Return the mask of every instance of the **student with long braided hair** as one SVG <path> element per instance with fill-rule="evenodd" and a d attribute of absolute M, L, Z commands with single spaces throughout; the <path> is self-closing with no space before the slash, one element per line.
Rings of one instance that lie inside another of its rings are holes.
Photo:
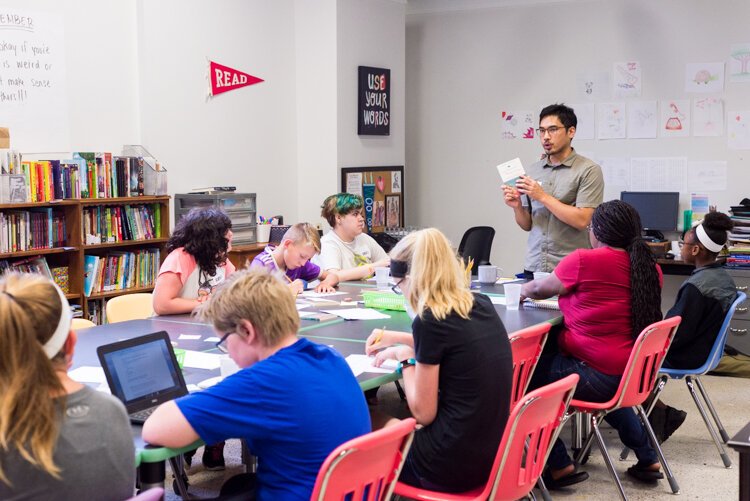
<path fill-rule="evenodd" d="M 71 328 L 71 312 L 67 299 L 53 282 L 39 275 L 10 273 L 0 280 L 0 500 L 36 499 L 72 499 L 121 500 L 132 496 L 135 484 L 134 448 L 130 424 L 123 404 L 112 396 L 98 392 L 71 379 L 68 374 L 77 337 Z"/>
<path fill-rule="evenodd" d="M 636 338 L 644 328 L 662 317 L 660 310 L 662 275 L 651 251 L 642 239 L 640 217 L 632 206 L 619 200 L 604 202 L 595 211 L 588 231 L 592 249 L 579 249 L 564 258 L 547 278 L 523 284 L 522 296 L 539 299 L 558 295 L 564 323 L 557 337 L 557 353 L 545 353 L 539 363 L 530 386 L 537 387 L 575 373 L 581 377 L 574 398 L 597 402 L 608 401 L 616 392 Z M 651 481 L 662 478 L 656 454 L 641 423 L 631 409 L 625 408 L 608 414 L 604 419 L 617 430 L 623 443 L 636 452 L 639 462 L 627 472 L 638 480 Z M 558 438 L 548 459 L 549 470 L 545 477 L 548 487 L 557 488 L 578 483 L 588 478 L 588 473 L 576 469 L 562 442 Z"/>

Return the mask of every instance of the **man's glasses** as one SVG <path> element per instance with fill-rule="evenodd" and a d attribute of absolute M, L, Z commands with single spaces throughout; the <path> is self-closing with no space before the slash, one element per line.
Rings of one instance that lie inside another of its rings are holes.
<path fill-rule="evenodd" d="M 231 334 L 234 334 L 234 332 L 228 332 L 223 335 L 219 341 L 215 343 L 216 348 L 223 353 L 227 354 L 228 352 L 228 348 L 226 344 L 226 341 Z"/>
<path fill-rule="evenodd" d="M 555 135 L 558 131 L 567 129 L 564 127 L 552 126 L 545 129 L 546 128 L 537 128 L 536 131 L 538 132 L 539 136 L 544 136 L 547 132 L 551 135 Z"/>
<path fill-rule="evenodd" d="M 403 293 L 400 288 L 400 284 L 402 283 L 405 278 L 401 278 L 400 280 L 391 287 L 391 289 L 394 293 L 399 295 L 403 295 Z"/>

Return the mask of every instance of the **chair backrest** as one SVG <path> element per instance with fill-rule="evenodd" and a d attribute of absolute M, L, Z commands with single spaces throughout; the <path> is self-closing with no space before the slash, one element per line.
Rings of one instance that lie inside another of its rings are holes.
<path fill-rule="evenodd" d="M 567 408 L 579 379 L 578 374 L 572 374 L 562 379 L 537 389 L 522 397 L 510 413 L 485 491 L 476 499 L 513 500 L 525 497 L 534 487 L 544 467 L 552 445 L 559 434 Z"/>
<path fill-rule="evenodd" d="M 153 301 L 151 293 L 135 293 L 115 297 L 107 301 L 106 308 L 107 323 L 115 323 L 128 320 L 143 319 L 153 316 Z"/>
<path fill-rule="evenodd" d="M 716 368 L 720 362 L 728 336 L 730 324 L 735 311 L 739 304 L 745 301 L 747 297 L 744 292 L 737 292 L 737 296 L 729 308 L 718 333 L 716 339 L 706 362 L 703 366 L 694 372 L 704 374 Z"/>
<path fill-rule="evenodd" d="M 662 363 L 681 320 L 681 316 L 675 316 L 652 324 L 646 327 L 636 339 L 617 391 L 613 397 L 606 405 L 612 408 L 631 407 L 642 404 L 652 391 Z"/>
<path fill-rule="evenodd" d="M 512 333 L 509 338 L 512 352 L 513 364 L 513 375 L 510 407 L 513 408 L 517 402 L 525 393 L 528 385 L 543 349 L 552 324 L 545 322 L 545 323 L 532 326 Z"/>
<path fill-rule="evenodd" d="M 154 487 L 142 492 L 136 496 L 129 499 L 125 501 L 159 501 L 163 499 L 164 493 L 164 489 L 160 487 Z"/>
<path fill-rule="evenodd" d="M 359 501 L 378 501 L 390 499 L 396 482 L 411 444 L 416 423 L 415 419 L 409 418 L 398 423 L 351 440 L 336 448 L 327 458 L 320 468 L 310 500 L 327 501 L 353 499 Z"/>
<path fill-rule="evenodd" d="M 269 238 L 269 245 L 279 245 L 281 242 L 284 235 L 291 225 L 284 225 L 281 224 L 277 225 L 272 225 L 270 229 Z"/>
<path fill-rule="evenodd" d="M 76 331 L 96 326 L 96 324 L 90 320 L 82 318 L 73 318 L 71 324 L 71 328 Z"/>
<path fill-rule="evenodd" d="M 494 228 L 487 226 L 476 226 L 468 229 L 464 234 L 459 245 L 458 254 L 468 261 L 469 258 L 473 258 L 474 262 L 472 273 L 476 274 L 477 268 L 480 265 L 490 264 L 490 259 L 492 244 L 494 238 L 495 232 Z"/>

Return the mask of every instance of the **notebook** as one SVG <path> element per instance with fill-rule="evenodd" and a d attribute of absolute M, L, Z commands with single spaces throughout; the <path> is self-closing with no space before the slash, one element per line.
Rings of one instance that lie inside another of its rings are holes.
<path fill-rule="evenodd" d="M 160 404 L 189 393 L 172 347 L 168 334 L 163 331 L 97 347 L 97 353 L 112 394 L 123 402 L 132 423 L 143 423 L 147 418 Z"/>
<path fill-rule="evenodd" d="M 543 309 L 560 310 L 559 304 L 557 299 L 534 299 L 526 298 L 523 302 L 524 308 L 536 308 Z"/>

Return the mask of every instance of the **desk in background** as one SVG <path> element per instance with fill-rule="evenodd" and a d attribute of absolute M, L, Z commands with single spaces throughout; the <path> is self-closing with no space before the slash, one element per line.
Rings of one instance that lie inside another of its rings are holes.
<path fill-rule="evenodd" d="M 739 497 L 740 501 L 750 501 L 750 422 L 744 426 L 742 430 L 733 437 L 727 444 L 738 452 L 740 456 L 739 477 Z"/>
<path fill-rule="evenodd" d="M 265 249 L 268 243 L 254 243 L 256 244 L 239 245 L 233 246 L 228 255 L 229 261 L 233 263 L 238 270 L 244 268 L 248 264 L 248 260 L 250 261 Z"/>

